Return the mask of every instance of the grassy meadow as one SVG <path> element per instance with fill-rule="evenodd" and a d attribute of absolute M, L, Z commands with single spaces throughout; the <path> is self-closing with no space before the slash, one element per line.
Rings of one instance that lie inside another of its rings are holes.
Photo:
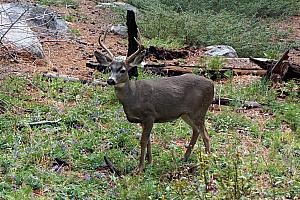
<path fill-rule="evenodd" d="M 215 82 L 217 96 L 232 98 L 238 100 L 230 106 L 211 106 L 207 115 L 206 126 L 211 139 L 212 154 L 208 155 L 204 154 L 204 147 L 201 138 L 197 143 L 189 161 L 185 163 L 181 161 L 185 150 L 184 146 L 191 138 L 191 129 L 181 119 L 175 122 L 155 125 L 152 133 L 153 165 L 147 165 L 144 173 L 138 176 L 133 176 L 129 173 L 137 166 L 140 148 L 138 139 L 142 129 L 138 124 L 128 123 L 121 105 L 116 98 L 112 87 L 93 86 L 76 82 L 65 82 L 60 79 L 48 79 L 35 74 L 30 75 L 8 76 L 0 81 L 0 199 L 181 199 L 300 199 L 300 111 L 299 86 L 296 81 L 289 81 L 276 88 L 266 81 L 257 80 L 247 84 L 237 84 L 236 79 L 230 76 L 225 80 Z M 187 45 L 201 47 L 214 44 L 232 45 L 238 52 L 239 56 L 261 56 L 276 58 L 286 49 L 296 45 L 297 41 L 286 39 L 293 29 L 281 31 L 276 30 L 276 23 L 299 11 L 299 2 L 291 0 L 255 1 L 199 1 L 167 0 L 127 0 L 140 9 L 142 14 L 137 19 L 142 33 L 147 39 L 147 44 L 175 48 Z M 82 1 L 70 0 L 37 0 L 43 5 L 62 6 L 76 10 Z M 242 108 L 239 102 L 244 100 L 255 101 L 263 105 L 263 108 L 246 110 Z M 104 156 L 108 157 L 124 176 L 119 177 L 109 171 L 105 165 Z M 140 71 L 139 79 L 157 78 L 157 76 Z M 45 121 L 54 121 L 54 123 L 32 126 L 32 122 Z M 98 73 L 96 77 L 104 81 L 109 75 Z M 124 22 L 123 14 L 118 19 Z"/>
<path fill-rule="evenodd" d="M 69 83 L 62 80 L 49 80 L 39 76 L 31 77 L 8 77 L 0 83 L 0 199 L 26 199 L 31 198 L 44 199 L 198 199 L 215 198 L 219 199 L 262 198 L 281 198 L 298 199 L 300 191 L 300 125 L 299 97 L 296 91 L 300 87 L 294 82 L 286 83 L 280 90 L 271 89 L 267 82 L 258 81 L 246 86 L 239 86 L 230 80 L 225 83 L 216 84 L 216 94 L 239 100 L 254 100 L 265 105 L 263 109 L 246 111 L 237 103 L 229 107 L 212 106 L 207 116 L 207 128 L 211 138 L 212 154 L 208 156 L 204 154 L 202 140 L 198 141 L 189 162 L 185 163 L 181 161 L 184 151 L 184 144 L 188 142 L 191 136 L 191 129 L 182 121 L 155 125 L 152 136 L 154 164 L 146 166 L 144 174 L 137 176 L 129 175 L 138 163 L 139 145 L 138 136 L 141 132 L 141 126 L 127 122 L 121 106 L 115 98 L 113 87 L 105 87 L 84 85 L 78 82 Z M 121 179 L 104 167 L 104 156 L 108 157 L 124 175 Z M 61 119 L 57 124 L 29 126 L 30 122 L 47 120 L 53 121 Z M 143 78 L 157 78 L 150 74 L 141 72 Z M 284 98 L 277 98 L 284 93 Z M 106 75 L 100 75 L 103 80 Z"/>

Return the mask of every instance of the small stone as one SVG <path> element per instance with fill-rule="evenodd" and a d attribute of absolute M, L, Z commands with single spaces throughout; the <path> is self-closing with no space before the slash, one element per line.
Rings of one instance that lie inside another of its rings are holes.
<path fill-rule="evenodd" d="M 126 37 L 127 37 L 128 33 L 127 32 L 127 26 L 126 26 L 119 24 L 115 26 L 112 26 L 110 29 L 110 30 L 112 33 Z"/>
<path fill-rule="evenodd" d="M 210 56 L 220 56 L 232 58 L 237 58 L 238 56 L 235 50 L 234 48 L 233 50 L 233 47 L 225 45 L 212 45 L 214 46 L 210 46 L 206 47 L 206 51 L 207 50 L 204 54 Z"/>

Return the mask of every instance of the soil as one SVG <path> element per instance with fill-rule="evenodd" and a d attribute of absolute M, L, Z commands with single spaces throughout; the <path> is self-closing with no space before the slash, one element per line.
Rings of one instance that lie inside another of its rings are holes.
<path fill-rule="evenodd" d="M 99 49 L 98 41 L 98 37 L 111 25 L 115 15 L 110 9 L 96 7 L 96 2 L 88 0 L 87 1 L 82 0 L 78 2 L 80 6 L 76 9 L 70 8 L 50 6 L 49 9 L 54 11 L 63 16 L 74 16 L 78 20 L 75 22 L 67 22 L 71 30 L 77 30 L 80 35 L 72 39 L 59 40 L 48 37 L 43 38 L 42 41 L 43 48 L 45 52 L 45 59 L 36 59 L 30 56 L 26 53 L 17 53 L 15 59 L 11 59 L 8 53 L 5 49 L 1 49 L 0 60 L 0 80 L 4 77 L 10 74 L 25 75 L 48 73 L 55 73 L 72 76 L 85 79 L 92 79 L 93 70 L 86 67 L 86 63 L 89 61 L 96 61 L 93 52 L 97 49 Z M 278 25 L 280 29 L 289 30 L 291 33 L 287 40 L 295 39 L 300 40 L 300 16 L 293 16 Z M 127 40 L 119 36 L 108 34 L 106 41 L 107 46 L 110 48 L 115 55 L 126 55 L 127 49 L 126 45 Z M 171 63 L 178 63 L 183 62 L 193 65 L 199 63 L 199 59 L 203 55 L 204 51 L 203 49 L 189 49 L 189 57 L 184 60 L 183 59 L 171 61 Z M 299 63 L 300 63 L 300 49 L 291 53 L 292 59 Z M 234 60 L 229 63 L 229 65 L 238 67 L 245 64 L 239 60 Z M 239 77 L 235 77 L 235 79 L 243 79 L 243 75 Z M 250 76 L 245 76 L 248 81 Z M 15 62 L 17 59 L 18 63 Z"/>

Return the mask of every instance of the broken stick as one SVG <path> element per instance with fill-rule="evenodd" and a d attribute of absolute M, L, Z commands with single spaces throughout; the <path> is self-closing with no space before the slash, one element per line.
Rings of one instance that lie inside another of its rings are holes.
<path fill-rule="evenodd" d="M 112 163 L 105 155 L 104 158 L 106 164 L 109 168 L 112 173 L 114 173 L 119 177 L 123 176 L 122 175 L 120 172 Z"/>
<path fill-rule="evenodd" d="M 103 86 L 107 86 L 107 83 L 103 81 L 99 80 L 89 81 L 91 80 L 79 79 L 79 78 L 66 75 L 55 74 L 47 73 L 45 74 L 44 74 L 41 76 L 48 78 L 60 78 L 67 82 L 76 82 L 78 81 L 84 84 L 88 84 L 96 86 L 97 85 Z"/>

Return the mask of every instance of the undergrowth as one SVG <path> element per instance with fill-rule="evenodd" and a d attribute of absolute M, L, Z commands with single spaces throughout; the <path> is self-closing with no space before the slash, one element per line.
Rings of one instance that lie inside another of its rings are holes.
<path fill-rule="evenodd" d="M 59 80 L 49 80 L 39 76 L 31 77 L 8 77 L 0 83 L 0 198 L 5 199 L 66 199 L 193 199 L 216 198 L 224 199 L 257 198 L 276 199 L 298 199 L 300 194 L 299 157 L 300 153 L 299 100 L 298 94 L 293 92 L 298 86 L 291 81 L 282 88 L 286 95 L 285 100 L 277 100 L 281 92 L 271 88 L 268 83 L 259 81 L 247 86 L 238 86 L 229 82 L 222 85 L 216 84 L 216 94 L 239 100 L 254 100 L 266 106 L 262 109 L 251 112 L 241 109 L 238 104 L 230 107 L 222 107 L 220 113 L 217 106 L 207 114 L 207 128 L 210 136 L 213 153 L 208 156 L 204 154 L 204 147 L 200 138 L 188 163 L 180 162 L 184 152 L 184 144 L 190 140 L 191 130 L 183 121 L 179 120 L 175 122 L 155 125 L 152 136 L 154 164 L 146 166 L 145 172 L 139 176 L 133 176 L 129 173 L 138 165 L 139 143 L 138 136 L 141 132 L 141 126 L 127 122 L 122 106 L 118 102 L 111 87 L 95 87 L 78 83 L 70 83 Z M 104 167 L 104 156 L 108 157 L 125 176 L 119 178 Z M 32 126 L 28 123 L 46 120 L 52 121 L 62 119 L 56 124 Z M 151 75 L 140 72 L 142 78 L 156 78 Z"/>
<path fill-rule="evenodd" d="M 182 45 L 190 45 L 203 46 L 220 44 L 233 46 L 236 49 L 240 57 L 259 56 L 263 56 L 268 52 L 272 52 L 278 55 L 286 49 L 290 48 L 295 45 L 295 41 L 289 41 L 285 39 L 289 33 L 284 31 L 278 31 L 278 29 L 274 24 L 280 21 L 281 18 L 299 13 L 300 7 L 300 2 L 293 0 L 285 1 L 281 0 L 271 1 L 266 0 L 257 2 L 258 1 L 200 1 L 194 0 L 188 1 L 178 0 L 174 1 L 164 0 L 152 0 L 148 1 L 140 0 L 128 0 L 127 2 L 137 6 L 143 13 L 140 18 L 139 24 L 142 28 L 142 34 L 147 37 L 161 41 L 163 40 L 170 41 L 175 40 Z"/>

